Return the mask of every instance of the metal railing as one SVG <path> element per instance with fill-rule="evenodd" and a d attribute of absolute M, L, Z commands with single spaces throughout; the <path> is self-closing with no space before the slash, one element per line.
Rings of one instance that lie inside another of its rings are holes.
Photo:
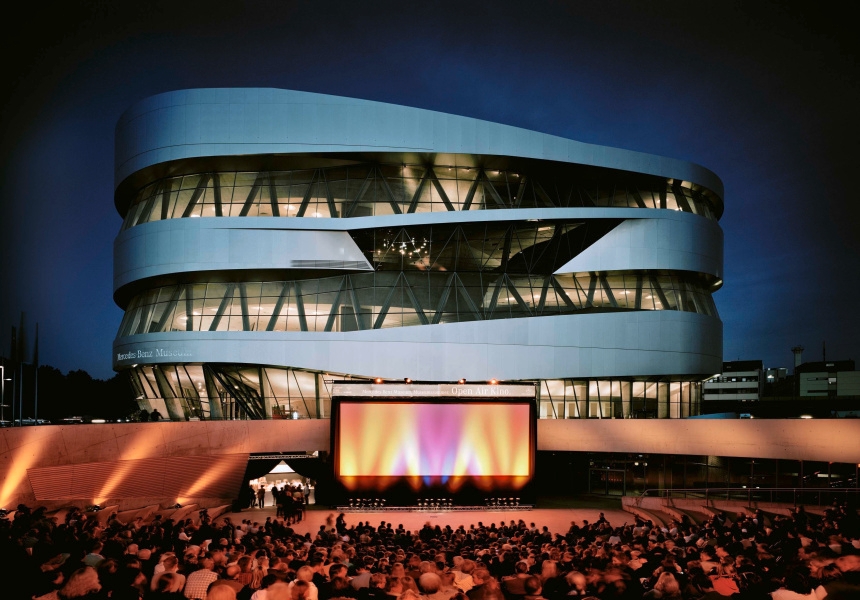
<path fill-rule="evenodd" d="M 750 502 L 760 502 L 791 503 L 795 505 L 822 506 L 830 505 L 834 502 L 842 503 L 848 501 L 855 503 L 860 502 L 860 489 L 856 488 L 770 488 L 748 487 L 730 487 L 714 488 L 703 488 L 647 489 L 642 492 L 641 497 L 679 498 L 702 499 L 706 501 L 713 500 L 740 500 Z"/>

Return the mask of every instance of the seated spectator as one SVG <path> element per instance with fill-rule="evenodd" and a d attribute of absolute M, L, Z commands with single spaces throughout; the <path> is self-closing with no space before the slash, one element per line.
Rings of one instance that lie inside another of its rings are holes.
<path fill-rule="evenodd" d="M 71 600 L 77 598 L 95 599 L 100 598 L 101 585 L 99 582 L 98 575 L 95 569 L 91 567 L 82 567 L 71 574 L 66 583 L 57 592 L 56 590 L 40 597 L 36 600 Z"/>
<path fill-rule="evenodd" d="M 145 595 L 145 600 L 186 600 L 182 591 L 185 579 L 181 574 L 171 572 L 167 572 L 160 575 L 155 581 L 156 585 L 149 593 Z"/>
<path fill-rule="evenodd" d="M 443 583 L 441 577 L 435 573 L 427 572 L 420 575 L 418 582 L 418 586 L 421 593 L 420 600 L 450 600 L 456 593 L 456 591 L 447 591 L 443 590 Z"/>
<path fill-rule="evenodd" d="M 518 561 L 515 566 L 515 575 L 502 579 L 502 588 L 506 598 L 512 599 L 518 597 L 524 596 L 526 593 L 524 585 L 525 581 L 529 576 L 529 564 L 525 561 Z"/>
<path fill-rule="evenodd" d="M 525 591 L 524 600 L 547 600 L 541 595 L 542 587 L 540 578 L 533 576 L 528 576 L 524 582 L 524 589 Z"/>
<path fill-rule="evenodd" d="M 804 565 L 800 565 L 786 571 L 782 584 L 777 590 L 770 593 L 773 600 L 818 600 L 811 584 L 809 575 L 809 569 Z"/>

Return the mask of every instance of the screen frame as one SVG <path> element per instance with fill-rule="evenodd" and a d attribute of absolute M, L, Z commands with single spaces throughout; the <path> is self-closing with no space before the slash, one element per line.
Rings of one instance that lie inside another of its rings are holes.
<path fill-rule="evenodd" d="M 392 487 L 407 480 L 408 476 L 342 476 L 340 472 L 340 432 L 342 414 L 341 410 L 342 404 L 378 404 L 451 405 L 497 405 L 512 404 L 528 406 L 528 456 L 529 474 L 525 485 L 529 485 L 535 476 L 537 445 L 537 409 L 535 396 L 477 397 L 465 395 L 461 397 L 421 397 L 407 396 L 375 397 L 339 395 L 333 396 L 331 402 L 331 454 L 335 481 L 342 486 L 347 478 L 354 482 L 359 482 L 358 489 L 380 489 L 380 482 L 384 481 L 383 489 Z M 469 483 L 479 478 L 475 476 L 468 476 L 464 478 Z M 490 478 L 497 477 L 501 480 L 502 476 L 486 476 Z M 382 386 L 386 384 L 376 384 Z"/>

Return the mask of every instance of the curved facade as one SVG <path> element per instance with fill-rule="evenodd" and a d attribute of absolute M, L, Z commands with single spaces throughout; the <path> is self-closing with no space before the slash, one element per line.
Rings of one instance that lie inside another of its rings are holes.
<path fill-rule="evenodd" d="M 539 381 L 541 418 L 683 417 L 698 414 L 702 380 L 721 370 L 722 326 L 711 295 L 722 283 L 722 184 L 713 173 L 692 163 L 593 145 L 473 119 L 374 102 L 284 90 L 205 90 L 174 91 L 145 99 L 124 113 L 117 127 L 115 203 L 125 222 L 115 242 L 114 298 L 126 312 L 114 345 L 114 368 L 129 372 L 143 408 L 156 408 L 173 419 L 328 417 L 331 380 L 376 377 L 433 381 Z"/>

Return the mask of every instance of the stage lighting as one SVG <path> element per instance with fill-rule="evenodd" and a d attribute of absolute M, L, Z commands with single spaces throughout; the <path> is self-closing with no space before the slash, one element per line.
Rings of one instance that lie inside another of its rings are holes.
<path fill-rule="evenodd" d="M 492 379 L 489 381 L 489 385 L 494 385 L 498 384 L 498 380 L 494 379 Z"/>
<path fill-rule="evenodd" d="M 403 379 L 406 384 L 411 384 L 412 382 L 411 378 L 407 378 L 409 377 Z"/>
<path fill-rule="evenodd" d="M 519 506 L 520 504 L 520 498 L 518 497 L 516 498 L 515 499 L 515 506 Z"/>
<path fill-rule="evenodd" d="M 374 379 L 374 383 L 379 384 L 383 383 L 383 379 L 378 377 Z"/>
<path fill-rule="evenodd" d="M 466 383 L 466 379 L 464 378 L 462 378 L 458 380 L 458 384 L 460 385 L 464 385 Z"/>

